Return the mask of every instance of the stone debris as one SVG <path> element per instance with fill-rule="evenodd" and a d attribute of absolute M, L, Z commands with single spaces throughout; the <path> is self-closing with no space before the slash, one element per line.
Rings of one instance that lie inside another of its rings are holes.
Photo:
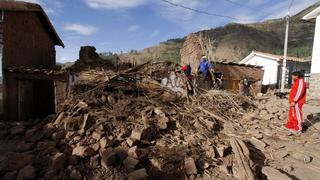
<path fill-rule="evenodd" d="M 30 165 L 29 165 L 25 167 L 20 170 L 19 171 L 18 175 L 17 176 L 17 180 L 22 180 L 31 179 L 35 178 L 36 174 L 36 171 L 34 167 Z"/>
<path fill-rule="evenodd" d="M 101 165 L 105 168 L 108 169 L 109 166 L 115 165 L 116 161 L 116 156 L 117 156 L 115 152 L 110 148 L 103 150 L 100 152 L 101 161 Z"/>
<path fill-rule="evenodd" d="M 140 169 L 130 173 L 128 176 L 128 180 L 146 180 L 148 179 L 148 175 L 146 171 L 146 169 L 142 168 L 144 169 Z"/>
<path fill-rule="evenodd" d="M 66 158 L 64 154 L 62 153 L 58 153 L 52 157 L 51 158 L 51 162 L 50 164 L 51 168 L 60 170 L 63 169 L 64 169 L 66 162 Z"/>
<path fill-rule="evenodd" d="M 189 175 L 197 174 L 198 170 L 197 172 L 197 168 L 195 162 L 193 158 L 188 158 L 186 159 L 185 160 L 185 165 L 186 173 Z"/>
<path fill-rule="evenodd" d="M 127 157 L 123 162 L 124 165 L 127 171 L 131 172 L 132 171 L 135 169 L 139 162 L 138 160 L 130 157 Z"/>
<path fill-rule="evenodd" d="M 282 173 L 278 170 L 271 167 L 266 167 L 268 166 L 262 168 L 262 172 L 265 176 L 266 175 L 268 180 L 293 180 L 290 178 L 286 175 Z"/>
<path fill-rule="evenodd" d="M 10 152 L 8 152 L 1 156 L 0 161 L 0 171 L 11 171 L 18 170 L 32 163 L 34 159 L 34 156 L 26 154 Z"/>
<path fill-rule="evenodd" d="M 304 153 L 296 154 L 291 152 L 288 144 L 276 143 L 273 139 L 288 141 L 287 135 L 283 135 L 281 127 L 285 120 L 283 116 L 286 112 L 286 101 L 275 99 L 267 99 L 263 97 L 255 99 L 224 91 L 210 91 L 189 98 L 182 92 L 177 93 L 165 87 L 161 86 L 159 77 L 164 78 L 173 64 L 154 63 L 147 63 L 140 66 L 115 72 L 107 70 L 99 70 L 93 69 L 81 71 L 79 75 L 79 81 L 71 88 L 69 96 L 61 106 L 61 112 L 41 120 L 22 123 L 10 123 L 1 125 L 2 129 L 7 131 L 0 138 L 5 142 L 15 141 L 13 149 L 8 147 L 0 157 L 0 179 L 73 179 L 77 180 L 88 179 L 243 179 L 262 179 L 266 176 L 271 179 L 284 176 L 276 169 L 281 169 L 290 174 L 295 172 L 296 166 L 289 169 L 278 162 L 294 159 L 313 165 L 312 154 Z M 78 62 L 83 66 L 97 58 L 92 48 L 84 48 L 82 56 L 91 58 L 91 60 Z"/>
<path fill-rule="evenodd" d="M 267 146 L 264 142 L 254 137 L 250 138 L 252 139 L 249 139 L 250 142 L 253 146 L 262 151 L 264 151 L 266 146 Z"/>
<path fill-rule="evenodd" d="M 312 157 L 308 155 L 302 153 L 296 152 L 291 155 L 294 159 L 296 159 L 302 161 L 307 164 L 311 162 L 312 161 Z"/>

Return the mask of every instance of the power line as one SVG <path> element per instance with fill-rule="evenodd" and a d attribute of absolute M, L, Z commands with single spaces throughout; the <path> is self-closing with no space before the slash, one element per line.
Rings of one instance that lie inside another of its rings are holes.
<path fill-rule="evenodd" d="M 288 13 L 289 13 L 293 5 L 294 1 L 295 0 L 291 0 L 291 2 L 288 9 Z"/>
<path fill-rule="evenodd" d="M 173 2 L 166 0 L 160 0 L 162 1 L 173 6 L 178 7 L 192 11 L 196 12 L 200 14 L 204 14 L 206 15 L 218 17 L 232 19 L 232 20 L 245 21 L 253 21 L 255 20 L 243 19 L 238 18 L 225 15 L 218 14 L 205 11 L 196 9 L 189 7 L 179 4 L 177 4 Z"/>
<path fill-rule="evenodd" d="M 271 14 L 267 12 L 260 9 L 245 5 L 242 4 L 234 1 L 232 0 L 224 0 L 232 4 L 243 7 L 253 10 L 264 13 L 265 14 Z"/>

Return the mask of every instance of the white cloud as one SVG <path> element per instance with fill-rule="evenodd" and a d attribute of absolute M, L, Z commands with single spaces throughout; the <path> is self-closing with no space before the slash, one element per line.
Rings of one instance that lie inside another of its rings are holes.
<path fill-rule="evenodd" d="M 158 11 L 159 14 L 166 19 L 167 19 L 174 22 L 183 21 L 189 20 L 194 16 L 195 12 L 179 7 L 173 6 L 169 4 L 164 2 L 160 2 L 160 8 Z M 204 2 L 200 2 L 199 0 L 170 0 L 170 2 L 181 5 L 183 5 L 190 8 L 195 8 L 193 9 L 199 8 L 201 4 L 204 5 Z"/>
<path fill-rule="evenodd" d="M 96 27 L 87 25 L 77 24 L 68 24 L 66 25 L 62 28 L 66 31 L 72 32 L 79 35 L 84 35 L 88 36 L 93 34 L 97 32 L 99 30 Z"/>
<path fill-rule="evenodd" d="M 151 0 L 86 0 L 86 4 L 90 7 L 96 9 L 123 9 L 135 7 L 146 4 L 146 3 L 150 1 Z"/>
<path fill-rule="evenodd" d="M 289 5 L 291 1 L 292 0 L 287 0 L 275 4 L 269 8 L 266 9 L 266 11 L 271 13 L 270 15 L 264 18 L 264 20 L 270 19 L 279 18 L 283 17 L 287 15 Z M 298 13 L 314 3 L 318 2 L 318 0 L 307 0 L 299 1 L 295 0 L 293 5 L 290 11 L 290 15 L 294 15 L 297 13 Z"/>
<path fill-rule="evenodd" d="M 135 32 L 139 30 L 140 28 L 140 26 L 136 25 L 131 25 L 130 27 L 129 25 L 128 31 L 131 32 Z"/>

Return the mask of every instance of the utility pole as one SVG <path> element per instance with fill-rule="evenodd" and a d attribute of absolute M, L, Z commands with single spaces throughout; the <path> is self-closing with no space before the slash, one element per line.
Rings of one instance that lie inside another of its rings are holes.
<path fill-rule="evenodd" d="M 288 12 L 288 15 L 286 17 L 286 30 L 285 35 L 284 52 L 283 65 L 282 70 L 281 87 L 281 93 L 284 93 L 285 83 L 285 78 L 287 70 L 286 63 L 287 65 L 287 56 L 288 42 L 289 26 L 290 16 Z"/>

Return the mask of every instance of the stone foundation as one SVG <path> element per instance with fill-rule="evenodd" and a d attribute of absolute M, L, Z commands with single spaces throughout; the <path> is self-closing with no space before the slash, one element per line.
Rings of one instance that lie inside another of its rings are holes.
<path fill-rule="evenodd" d="M 309 87 L 308 97 L 308 101 L 313 103 L 314 104 L 320 105 L 320 73 L 316 73 L 318 74 L 311 74 L 309 81 L 310 82 Z"/>

